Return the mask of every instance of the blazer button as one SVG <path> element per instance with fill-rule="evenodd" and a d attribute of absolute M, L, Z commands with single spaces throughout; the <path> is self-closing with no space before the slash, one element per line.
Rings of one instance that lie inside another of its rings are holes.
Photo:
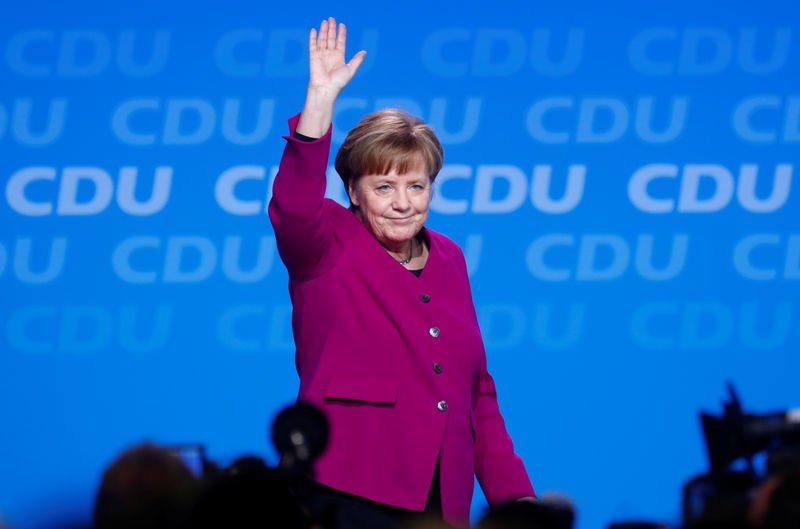
<path fill-rule="evenodd" d="M 427 303 L 431 300 L 431 296 L 427 294 L 421 294 L 419 297 L 419 298 L 423 303 Z"/>
<path fill-rule="evenodd" d="M 447 402 L 443 400 L 442 400 L 437 403 L 437 408 L 438 410 L 443 412 L 447 410 L 448 406 Z"/>
<path fill-rule="evenodd" d="M 432 366 L 435 373 L 439 374 L 442 372 L 442 368 L 441 364 L 437 363 L 434 363 L 433 366 Z"/>
<path fill-rule="evenodd" d="M 440 334 L 440 330 L 439 328 L 434 326 L 429 329 L 429 334 L 433 337 L 435 338 L 439 336 Z"/>

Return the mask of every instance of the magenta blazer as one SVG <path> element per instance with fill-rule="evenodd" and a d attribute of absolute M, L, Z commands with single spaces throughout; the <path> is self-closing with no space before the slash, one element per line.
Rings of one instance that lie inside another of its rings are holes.
<path fill-rule="evenodd" d="M 487 371 L 486 356 L 476 316 L 462 250 L 447 238 L 426 228 L 422 231 L 430 245 L 429 259 L 419 279 L 390 256 L 351 211 L 324 197 L 331 131 L 314 142 L 302 142 L 289 135 L 274 186 L 269 211 L 280 255 L 288 270 L 297 368 L 300 379 L 299 398 L 321 405 L 331 421 L 330 444 L 315 466 L 315 479 L 325 485 L 378 502 L 423 511 L 439 453 L 443 517 L 450 523 L 467 528 L 475 474 L 490 505 L 535 494 L 521 459 L 516 454 L 499 411 L 493 379 Z M 300 116 L 289 121 L 292 134 Z"/>

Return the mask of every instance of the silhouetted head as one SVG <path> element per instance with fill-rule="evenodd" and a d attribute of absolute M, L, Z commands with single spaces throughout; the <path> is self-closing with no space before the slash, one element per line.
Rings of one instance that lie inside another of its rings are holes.
<path fill-rule="evenodd" d="M 175 455 L 166 449 L 150 443 L 145 443 L 126 450 L 105 470 L 97 496 L 94 511 L 95 529 L 164 529 L 178 527 L 190 510 L 198 488 L 198 481 L 182 461 Z"/>

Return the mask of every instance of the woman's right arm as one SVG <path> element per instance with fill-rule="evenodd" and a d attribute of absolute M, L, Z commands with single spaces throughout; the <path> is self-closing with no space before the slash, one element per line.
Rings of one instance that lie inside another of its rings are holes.
<path fill-rule="evenodd" d="M 324 199 L 326 184 L 326 171 L 330 146 L 330 131 L 334 103 L 339 93 L 352 78 L 367 52 L 361 51 L 345 64 L 346 27 L 339 24 L 338 34 L 335 20 L 331 18 L 321 23 L 319 33 L 312 28 L 309 38 L 309 63 L 310 77 L 305 105 L 299 117 L 290 120 L 291 136 L 285 136 L 287 143 L 273 187 L 273 196 L 269 206 L 269 215 L 275 231 L 279 252 L 292 277 L 305 280 L 317 274 L 326 254 L 330 234 L 325 216 Z M 301 141 L 293 136 L 295 132 L 303 136 L 318 139 L 310 142 Z"/>

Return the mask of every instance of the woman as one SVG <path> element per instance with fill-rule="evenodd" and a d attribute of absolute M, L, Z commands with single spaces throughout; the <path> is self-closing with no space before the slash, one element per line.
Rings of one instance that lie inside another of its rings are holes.
<path fill-rule="evenodd" d="M 352 78 L 365 56 L 364 50 L 345 63 L 345 27 L 331 18 L 309 33 L 310 80 L 303 112 L 290 120 L 290 131 L 268 209 L 280 253 L 289 273 L 297 367 L 300 378 L 299 398 L 319 404 L 329 416 L 331 431 L 328 448 L 317 462 L 315 480 L 330 489 L 392 507 L 414 511 L 441 508 L 441 516 L 451 524 L 467 527 L 475 474 L 490 504 L 534 496 L 523 462 L 515 453 L 498 409 L 494 383 L 486 368 L 486 358 L 472 300 L 463 253 L 451 240 L 425 227 L 432 183 L 442 164 L 442 149 L 432 130 L 419 120 L 394 109 L 370 114 L 350 132 L 335 160 L 352 204 L 349 210 L 324 197 L 333 106 L 339 92 Z"/>

